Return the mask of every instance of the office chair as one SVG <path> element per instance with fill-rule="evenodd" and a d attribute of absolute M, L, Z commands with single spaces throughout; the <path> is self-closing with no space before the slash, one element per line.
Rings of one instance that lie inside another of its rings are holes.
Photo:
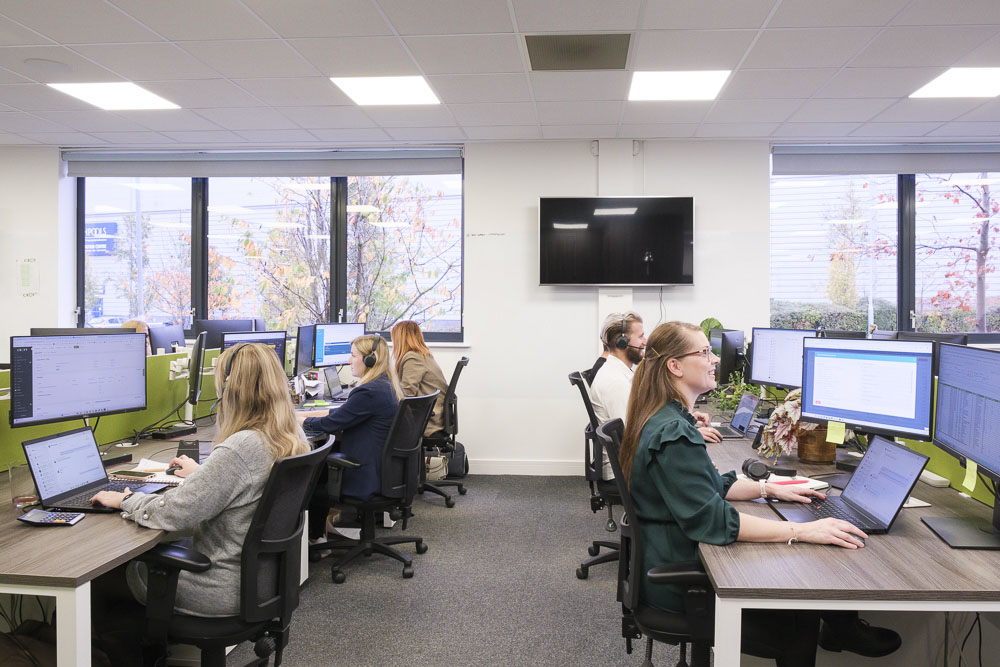
<path fill-rule="evenodd" d="M 605 527 L 608 532 L 615 532 L 618 528 L 613 517 L 613 506 L 621 504 L 618 489 L 614 480 L 603 480 L 603 444 L 594 436 L 598 421 L 590 399 L 588 387 L 585 383 L 583 372 L 575 372 L 568 375 L 570 383 L 579 389 L 590 422 L 585 429 L 585 476 L 591 488 L 591 510 L 595 513 L 607 508 L 608 518 Z M 593 541 L 587 552 L 592 557 L 582 562 L 575 575 L 580 579 L 586 579 L 589 574 L 589 568 L 598 564 L 618 561 L 620 544 L 616 541 L 598 541 Z M 608 550 L 603 554 L 599 554 L 602 547 Z"/>
<path fill-rule="evenodd" d="M 326 445 L 311 452 L 278 460 L 272 468 L 244 541 L 241 563 L 240 614 L 232 617 L 205 617 L 184 615 L 173 610 L 179 571 L 204 572 L 213 565 L 203 554 L 176 544 L 164 543 L 137 557 L 146 563 L 148 570 L 146 611 L 147 619 L 146 635 L 157 645 L 176 644 L 192 644 L 201 648 L 201 666 L 206 667 L 224 667 L 226 663 L 226 648 L 247 640 L 255 641 L 254 651 L 258 658 L 247 665 L 267 665 L 272 651 L 275 655 L 275 667 L 281 664 L 283 649 L 287 645 L 291 615 L 299 602 L 300 548 L 304 527 L 304 513 L 311 493 L 332 445 Z"/>
<path fill-rule="evenodd" d="M 358 462 L 340 455 L 328 456 L 327 461 L 330 468 L 329 485 L 331 498 L 341 497 L 337 504 L 355 508 L 361 520 L 361 532 L 358 540 L 346 538 L 317 543 L 309 547 L 313 553 L 336 549 L 348 550 L 331 565 L 331 576 L 334 583 L 344 583 L 346 576 L 341 568 L 362 555 L 367 556 L 377 553 L 391 557 L 403 563 L 403 578 L 413 577 L 412 559 L 390 545 L 414 542 L 417 554 L 423 554 L 428 550 L 421 537 L 385 536 L 375 537 L 375 520 L 388 510 L 392 519 L 402 519 L 402 530 L 406 529 L 413 499 L 419 484 L 419 472 L 424 466 L 421 439 L 439 391 L 428 395 L 402 398 L 383 447 L 381 463 L 381 492 L 366 500 L 340 495 L 338 488 L 341 471 L 359 466 Z"/>
<path fill-rule="evenodd" d="M 715 594 L 710 581 L 699 561 L 680 562 L 654 567 L 647 573 L 642 573 L 643 551 L 640 527 L 619 463 L 619 453 L 624 427 L 622 419 L 615 419 L 600 425 L 597 430 L 597 437 L 608 451 L 624 510 L 621 538 L 621 556 L 619 563 L 618 601 L 622 604 L 622 633 L 626 640 L 627 653 L 632 653 L 632 640 L 645 635 L 647 639 L 644 667 L 652 667 L 652 646 L 654 641 L 680 646 L 680 660 L 677 667 L 686 666 L 686 645 L 692 644 L 691 667 L 708 667 L 710 663 L 710 649 L 714 641 L 714 613 Z M 652 584 L 670 584 L 684 586 L 685 613 L 673 613 L 643 605 L 639 600 L 640 578 L 645 575 Z"/>
<path fill-rule="evenodd" d="M 462 357 L 457 363 L 443 401 L 443 430 L 424 438 L 424 444 L 425 450 L 435 448 L 446 455 L 453 453 L 457 443 L 456 438 L 458 427 L 456 386 L 463 368 L 468 365 L 469 357 Z M 459 495 L 465 495 L 467 491 L 462 482 L 455 480 L 437 480 L 428 483 L 423 475 L 418 493 L 429 491 L 445 497 L 446 507 L 452 508 L 455 504 L 451 496 L 444 491 L 441 487 L 457 487 Z M 468 462 L 466 457 L 465 462 L 465 473 L 468 474 Z"/>

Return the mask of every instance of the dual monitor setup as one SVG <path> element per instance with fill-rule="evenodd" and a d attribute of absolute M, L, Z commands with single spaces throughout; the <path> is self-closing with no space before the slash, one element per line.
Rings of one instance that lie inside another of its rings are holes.
<path fill-rule="evenodd" d="M 754 328 L 750 353 L 750 382 L 789 389 L 802 387 L 801 420 L 818 423 L 843 422 L 849 428 L 867 433 L 929 441 L 990 480 L 994 494 L 1000 481 L 1000 436 L 993 429 L 1000 421 L 1000 351 L 968 346 L 966 334 L 929 334 L 918 332 L 889 332 L 869 339 L 862 334 L 847 336 L 809 330 Z M 1000 502 L 995 502 L 992 523 L 965 518 L 922 518 L 937 535 L 954 548 L 1000 549 Z"/>

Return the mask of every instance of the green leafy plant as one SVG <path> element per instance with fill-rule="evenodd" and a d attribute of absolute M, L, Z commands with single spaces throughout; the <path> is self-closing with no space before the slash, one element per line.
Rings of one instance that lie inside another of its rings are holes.
<path fill-rule="evenodd" d="M 710 317 L 703 320 L 699 325 L 705 334 L 706 338 L 710 338 L 710 331 L 713 329 L 720 329 L 724 327 L 718 319 Z"/>
<path fill-rule="evenodd" d="M 725 412 L 734 412 L 738 406 L 743 394 L 748 392 L 754 395 L 760 395 L 760 385 L 752 384 L 743 382 L 742 378 L 739 372 L 733 372 L 729 378 L 730 384 L 718 387 L 709 393 L 709 397 L 718 409 Z"/>

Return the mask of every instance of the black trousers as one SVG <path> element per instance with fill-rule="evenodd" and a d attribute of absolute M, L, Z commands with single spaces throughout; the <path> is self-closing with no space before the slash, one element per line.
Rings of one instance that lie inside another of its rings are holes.
<path fill-rule="evenodd" d="M 744 610 L 742 618 L 741 652 L 753 656 L 775 660 L 777 667 L 815 667 L 821 616 L 825 612 L 802 610 Z"/>
<path fill-rule="evenodd" d="M 113 667 L 142 667 L 152 657 L 146 654 L 157 652 L 145 646 L 143 639 L 146 619 L 145 607 L 134 598 L 127 584 L 125 575 L 126 563 L 91 581 L 91 607 L 94 642 L 108 655 Z"/>

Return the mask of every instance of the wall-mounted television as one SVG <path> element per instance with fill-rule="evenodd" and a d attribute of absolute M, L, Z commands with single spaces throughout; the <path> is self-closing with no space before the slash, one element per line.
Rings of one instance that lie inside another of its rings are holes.
<path fill-rule="evenodd" d="M 694 199 L 690 197 L 635 196 L 631 197 L 542 197 L 539 201 L 539 284 L 544 285 L 598 285 L 621 286 L 648 285 L 693 285 Z"/>

